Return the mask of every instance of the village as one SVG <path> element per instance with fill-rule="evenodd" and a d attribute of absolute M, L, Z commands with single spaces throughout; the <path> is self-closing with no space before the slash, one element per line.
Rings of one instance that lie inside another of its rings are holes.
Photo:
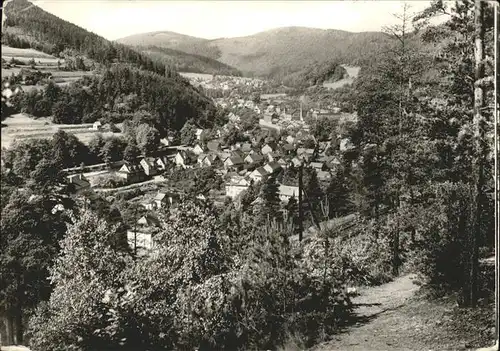
<path fill-rule="evenodd" d="M 249 98 L 217 98 L 213 100 L 219 107 L 229 110 L 228 121 L 223 127 L 209 130 L 200 128 L 195 130 L 192 143 L 188 145 L 173 145 L 173 137 L 162 138 L 156 156 L 138 158 L 136 162 L 119 161 L 112 164 L 93 165 L 65 170 L 69 183 L 74 185 L 76 192 L 83 191 L 106 195 L 113 202 L 113 194 L 141 189 L 142 195 L 127 200 L 138 204 L 144 211 L 144 215 L 138 218 L 127 234 L 129 245 L 138 255 L 145 254 L 153 248 L 155 227 L 159 225 L 155 215 L 157 211 L 174 205 L 185 195 L 185 186 L 171 178 L 177 172 L 195 171 L 202 169 L 211 169 L 217 177 L 223 180 L 223 185 L 218 189 L 213 189 L 208 192 L 195 194 L 197 199 L 213 201 L 215 205 L 223 206 L 229 199 L 237 204 L 242 194 L 253 184 L 265 181 L 268 177 L 277 175 L 290 167 L 297 169 L 301 166 L 315 170 L 318 181 L 325 183 L 329 181 L 332 173 L 339 167 L 343 153 L 351 149 L 350 140 L 340 135 L 327 141 L 317 141 L 310 133 L 308 120 L 320 118 L 333 118 L 349 121 L 352 116 L 347 117 L 337 109 L 311 109 L 304 111 L 300 102 L 279 94 L 261 96 L 258 102 Z M 286 204 L 291 197 L 298 198 L 299 187 L 293 184 L 279 184 L 279 199 Z M 238 112 L 231 111 L 250 112 L 259 120 L 252 130 L 242 131 L 242 119 Z M 232 130 L 240 131 L 246 141 L 224 142 L 224 136 Z M 92 127 L 99 132 L 105 127 L 98 120 Z"/>

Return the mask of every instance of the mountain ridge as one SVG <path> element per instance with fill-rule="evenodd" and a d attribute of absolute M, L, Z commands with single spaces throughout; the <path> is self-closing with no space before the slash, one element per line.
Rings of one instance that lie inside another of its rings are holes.
<path fill-rule="evenodd" d="M 275 79 L 282 79 L 290 74 L 297 72 L 314 63 L 323 64 L 327 62 L 337 62 L 345 64 L 358 65 L 365 60 L 365 53 L 375 51 L 388 42 L 387 36 L 381 32 L 352 32 L 334 29 L 326 29 L 296 26 L 274 28 L 246 36 L 212 39 L 207 39 L 190 36 L 170 31 L 160 31 L 136 34 L 115 40 L 122 44 L 134 46 L 143 45 L 152 45 L 181 51 L 191 54 L 205 56 L 236 68 L 247 75 L 253 75 Z"/>

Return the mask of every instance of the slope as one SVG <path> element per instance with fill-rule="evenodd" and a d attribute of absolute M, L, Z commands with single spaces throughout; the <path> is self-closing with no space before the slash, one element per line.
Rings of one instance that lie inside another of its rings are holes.
<path fill-rule="evenodd" d="M 119 43 L 132 46 L 153 46 L 174 49 L 191 54 L 200 55 L 214 59 L 220 56 L 220 52 L 215 48 L 209 49 L 208 44 L 210 40 L 168 31 L 159 31 L 155 32 L 143 33 L 128 36 L 115 41 Z"/>
<path fill-rule="evenodd" d="M 165 68 L 163 64 L 154 61 L 146 55 L 140 53 L 124 45 L 116 44 L 71 23 L 61 19 L 45 11 L 26 0 L 14 0 L 7 4 L 4 11 L 6 16 L 5 25 L 2 32 L 2 44 L 19 48 L 31 48 L 59 57 L 70 55 L 82 55 L 93 60 L 98 64 L 107 65 L 118 62 L 123 62 L 160 74 L 164 74 Z"/>
<path fill-rule="evenodd" d="M 221 75 L 241 76 L 241 72 L 235 68 L 218 61 L 205 56 L 191 54 L 179 50 L 159 47 L 151 45 L 152 46 L 137 46 L 136 49 L 149 56 L 156 61 L 160 61 L 166 65 L 173 67 L 176 71 L 180 72 L 201 73 Z"/>
<path fill-rule="evenodd" d="M 283 27 L 243 37 L 233 38 L 224 38 L 212 40 L 190 37 L 185 41 L 185 36 L 170 32 L 160 32 L 140 34 L 117 40 L 130 45 L 153 44 L 160 47 L 165 47 L 205 56 L 215 59 L 234 67 L 247 74 L 254 74 L 260 76 L 268 76 L 274 78 L 287 76 L 315 62 L 319 64 L 329 61 L 338 61 L 345 64 L 358 65 L 364 61 L 367 52 L 373 52 L 378 50 L 388 42 L 384 33 L 376 32 L 353 33 L 345 31 L 298 27 Z"/>
<path fill-rule="evenodd" d="M 2 41 L 7 40 L 12 42 L 1 44 L 12 45 L 17 44 L 46 53 L 58 58 L 81 57 L 93 61 L 94 75 L 85 77 L 67 86 L 57 87 L 45 80 L 40 82 L 47 86 L 39 91 L 26 92 L 15 102 L 13 114 L 21 111 L 37 117 L 53 116 L 54 122 L 70 124 L 91 123 L 97 119 L 105 118 L 116 123 L 133 118 L 138 112 L 149 114 L 162 134 L 166 133 L 167 129 L 180 129 L 187 120 L 196 119 L 200 124 L 210 125 L 215 117 L 217 110 L 213 102 L 163 63 L 124 45 L 113 43 L 80 27 L 59 18 L 24 0 L 12 0 L 5 9 L 8 36 L 2 33 Z M 3 77 L 3 81 L 8 81 L 12 86 L 22 84 L 24 77 L 19 76 Z M 64 72 L 57 67 L 52 67 L 52 77 Z M 32 68 L 20 64 L 26 71 Z"/>

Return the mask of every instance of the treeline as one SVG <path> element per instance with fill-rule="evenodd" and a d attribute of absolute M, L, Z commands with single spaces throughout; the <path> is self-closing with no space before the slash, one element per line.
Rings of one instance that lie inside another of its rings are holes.
<path fill-rule="evenodd" d="M 167 48 L 163 48 L 155 46 L 136 46 L 136 49 L 147 54 L 157 60 L 164 63 L 167 66 L 173 67 L 178 72 L 187 72 L 234 76 L 242 76 L 241 72 L 235 68 L 213 59 L 199 55 L 191 54 L 176 50 Z"/>
<path fill-rule="evenodd" d="M 53 115 L 54 123 L 72 124 L 91 123 L 102 118 L 108 119 L 115 124 L 132 118 L 134 112 L 139 110 L 146 111 L 154 117 L 154 124 L 165 136 L 168 129 L 180 130 L 187 120 L 194 119 L 201 125 L 211 126 L 218 111 L 211 101 L 191 86 L 182 78 L 178 76 L 164 77 L 157 74 L 136 69 L 121 65 L 116 65 L 104 71 L 102 75 L 88 76 L 67 86 L 61 87 L 51 82 L 41 91 L 35 90 L 22 94 L 17 94 L 12 100 L 14 111 L 20 111 L 37 116 L 46 116 Z"/>
<path fill-rule="evenodd" d="M 347 71 L 336 61 L 321 62 L 323 63 L 317 62 L 311 64 L 300 70 L 290 73 L 286 70 L 281 69 L 277 71 L 272 72 L 270 76 L 274 79 L 282 82 L 285 86 L 297 88 L 305 88 L 321 84 L 326 81 L 333 82 L 337 81 L 343 78 L 347 75 Z"/>
<path fill-rule="evenodd" d="M 440 44 L 438 54 L 422 50 L 423 45 L 410 45 L 413 36 L 402 34 L 397 27 L 392 27 L 394 44 L 391 50 L 379 55 L 364 66 L 355 84 L 352 97 L 358 114 L 358 124 L 349 132 L 356 149 L 346 155 L 351 159 L 350 176 L 351 198 L 358 212 L 373 222 L 372 235 L 376 238 L 388 238 L 393 274 L 397 274 L 404 268 L 410 267 L 420 273 L 429 287 L 437 291 L 457 294 L 459 305 L 476 306 L 478 299 L 488 296 L 478 271 L 479 251 L 486 255 L 493 250 L 493 201 L 489 194 L 493 186 L 491 144 L 487 142 L 491 124 L 477 125 L 477 113 L 486 121 L 492 120 L 492 113 L 486 109 L 478 111 L 474 104 L 474 86 L 469 78 L 474 76 L 474 47 L 470 38 L 474 37 L 474 1 L 462 1 L 447 10 L 441 2 L 436 2 L 419 17 L 413 18 L 416 23 L 423 21 L 422 38 L 432 45 Z M 492 37 L 492 8 L 485 5 L 485 38 Z M 431 16 L 450 13 L 448 21 L 438 26 L 427 26 L 426 22 Z M 493 41 L 485 41 L 486 55 L 492 54 Z M 484 65 L 485 75 L 491 75 L 493 71 L 492 63 Z M 412 19 L 407 16 L 402 19 L 409 26 Z M 492 95 L 485 94 L 487 101 Z M 446 41 L 451 35 L 454 40 Z"/>
<path fill-rule="evenodd" d="M 243 221 L 232 215 L 233 207 L 221 213 L 210 205 L 184 199 L 178 208 L 159 214 L 160 225 L 155 234 L 157 254 L 135 260 L 126 252 L 118 250 L 112 239 L 118 230 L 95 213 L 85 211 L 69 225 L 59 253 L 51 270 L 53 289 L 49 302 L 40 304 L 29 323 L 30 346 L 33 350 L 82 349 L 186 349 L 194 347 L 223 350 L 272 349 L 287 343 L 292 335 L 306 348 L 336 330 L 348 321 L 352 305 L 345 291 L 346 273 L 342 268 L 340 256 L 332 256 L 322 249 L 322 239 L 312 240 L 310 244 L 300 247 L 286 239 L 292 234 L 287 227 L 255 225 L 261 217 L 260 210 Z M 7 215 L 12 209 L 10 204 L 3 212 Z M 278 199 L 275 191 L 273 197 L 272 203 Z M 92 277 L 88 272 L 97 272 Z"/>
<path fill-rule="evenodd" d="M 103 65 L 109 65 L 116 62 L 124 62 L 133 64 L 142 69 L 164 75 L 166 68 L 164 64 L 153 60 L 147 56 L 124 45 L 113 43 L 93 33 L 87 31 L 69 22 L 63 20 L 47 12 L 25 0 L 16 0 L 8 3 L 4 10 L 6 14 L 6 33 L 10 33 L 8 27 L 14 27 L 23 31 L 24 37 L 20 38 L 12 34 L 2 34 L 2 44 L 23 48 L 30 47 L 58 57 L 65 49 L 72 49 Z"/>

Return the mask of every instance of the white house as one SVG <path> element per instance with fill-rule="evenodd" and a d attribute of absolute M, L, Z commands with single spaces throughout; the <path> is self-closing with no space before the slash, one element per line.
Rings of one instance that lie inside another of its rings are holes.
<path fill-rule="evenodd" d="M 249 174 L 249 177 L 256 182 L 262 181 L 265 177 L 269 175 L 269 174 L 265 169 L 264 167 L 260 167 L 256 169 Z"/>
<path fill-rule="evenodd" d="M 262 147 L 261 151 L 263 155 L 267 155 L 267 154 L 275 151 L 276 147 L 274 144 L 270 143 L 268 143 Z"/>
<path fill-rule="evenodd" d="M 299 192 L 299 188 L 298 186 L 294 186 L 280 185 L 279 188 L 279 197 L 281 201 L 287 202 L 292 196 L 296 198 L 298 198 Z"/>
<path fill-rule="evenodd" d="M 203 153 L 204 151 L 204 149 L 198 144 L 191 150 L 197 155 L 199 155 Z"/>
<path fill-rule="evenodd" d="M 203 132 L 203 129 L 200 129 L 198 128 L 195 133 L 196 133 L 196 136 L 197 140 L 200 140 Z"/>
<path fill-rule="evenodd" d="M 244 191 L 250 186 L 250 182 L 248 179 L 244 178 L 233 177 L 225 186 L 226 194 L 226 196 L 230 197 L 233 199 L 235 198 Z"/>
<path fill-rule="evenodd" d="M 281 165 L 277 162 L 273 161 L 275 162 L 270 162 L 265 165 L 264 168 L 268 173 L 269 174 L 275 173 L 281 169 Z"/>
<path fill-rule="evenodd" d="M 101 130 L 102 128 L 102 123 L 99 121 L 97 121 L 93 123 L 93 129 L 96 130 Z"/>

